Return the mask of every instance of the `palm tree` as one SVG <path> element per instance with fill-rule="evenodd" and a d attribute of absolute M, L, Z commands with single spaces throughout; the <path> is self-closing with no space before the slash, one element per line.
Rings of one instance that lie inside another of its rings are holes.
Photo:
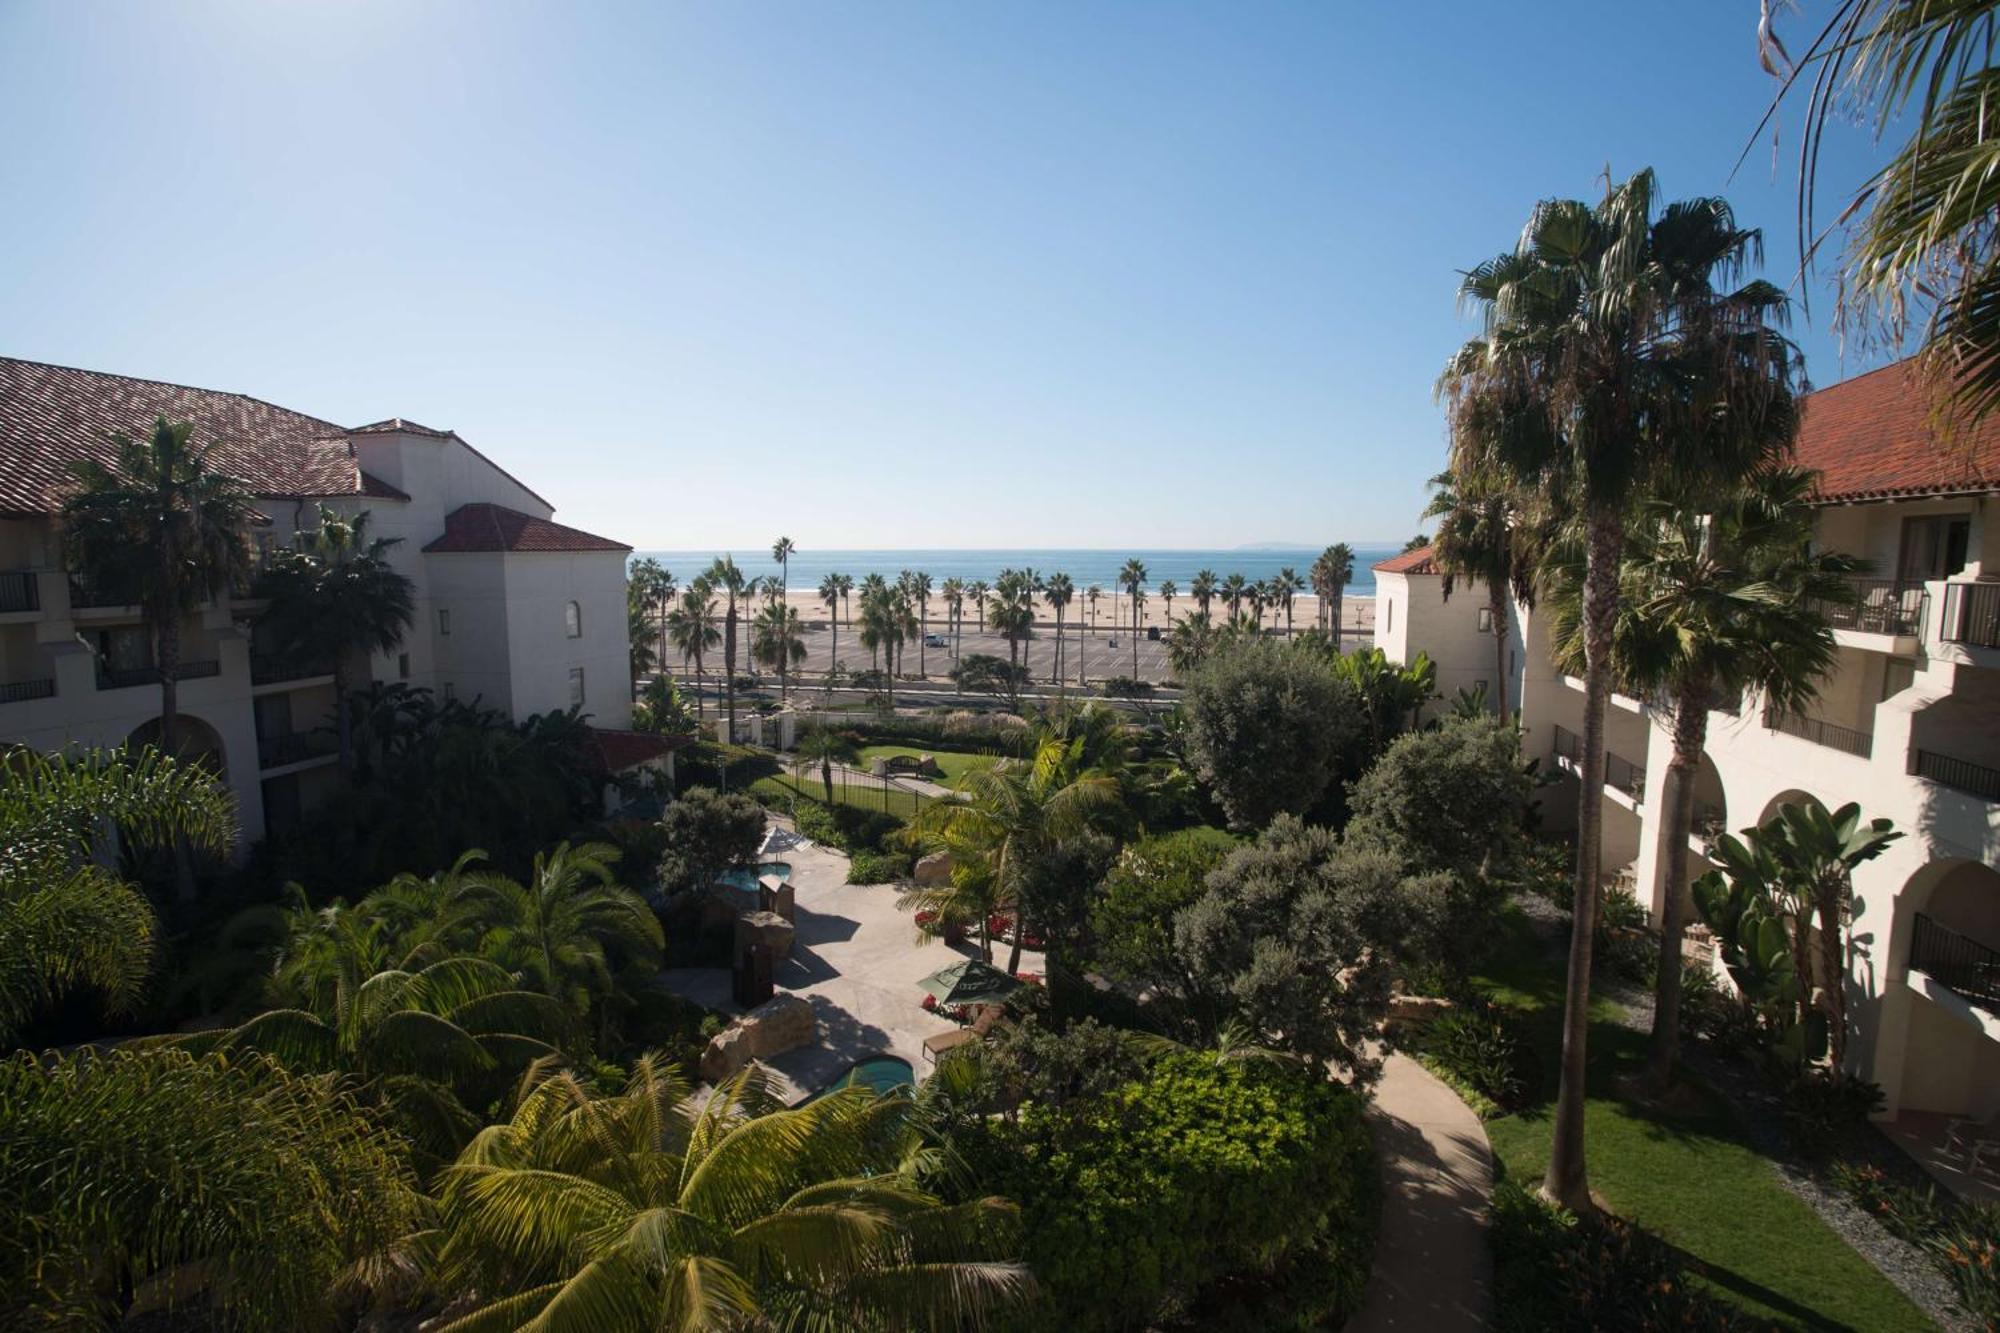
<path fill-rule="evenodd" d="M 1179 589 L 1175 581 L 1169 579 L 1162 582 L 1159 587 L 1159 591 L 1164 603 L 1166 620 L 1169 626 L 1173 624 L 1172 611 L 1172 605 L 1175 598 L 1179 593 Z"/>
<path fill-rule="evenodd" d="M 1130 597 L 1130 612 L 1132 639 L 1132 678 L 1137 679 L 1137 661 L 1138 639 L 1143 608 L 1142 590 L 1149 574 L 1144 563 L 1136 558 L 1130 558 L 1123 566 L 1118 576 L 1118 583 L 1127 590 Z"/>
<path fill-rule="evenodd" d="M 1207 610 L 1198 610 L 1177 622 L 1168 639 L 1167 650 L 1169 665 L 1176 679 L 1185 682 L 1202 664 L 1213 650 L 1219 636 Z"/>
<path fill-rule="evenodd" d="M 1021 641 L 1031 632 L 1033 622 L 1032 593 L 1023 576 L 1018 571 L 1004 571 L 997 581 L 988 620 L 989 627 L 1006 638 L 1009 651 L 1009 689 L 1014 705 L 1018 710 L 1021 669 L 1019 663 Z"/>
<path fill-rule="evenodd" d="M 628 663 L 632 687 L 636 696 L 643 678 L 660 665 L 653 632 L 654 625 L 647 607 L 634 586 L 628 583 Z"/>
<path fill-rule="evenodd" d="M 1673 750 L 1661 796 L 1668 835 L 1662 876 L 1666 886 L 1654 1020 L 1646 1076 L 1656 1090 L 1669 1084 L 1678 1057 L 1681 957 L 1690 838 L 1695 834 L 1695 783 L 1706 741 L 1709 712 L 1718 699 L 1740 699 L 1746 690 L 1759 691 L 1770 706 L 1801 713 L 1837 664 L 1836 649 L 1822 606 L 1851 601 L 1854 562 L 1842 556 L 1812 553 L 1811 474 L 1792 467 L 1763 472 L 1741 492 L 1697 507 L 1689 501 L 1654 502 L 1640 509 L 1628 531 L 1613 652 L 1621 688 L 1639 698 L 1662 697 L 1672 721 Z M 1572 557 L 1552 590 L 1554 640 L 1558 665 L 1572 672 L 1582 667 L 1578 574 Z"/>
<path fill-rule="evenodd" d="M 821 768 L 826 804 L 832 806 L 835 802 L 833 782 L 833 763 L 852 764 L 858 761 L 858 751 L 854 743 L 841 733 L 824 727 L 812 727 L 800 740 L 795 753 L 801 763 L 819 762 Z"/>
<path fill-rule="evenodd" d="M 1322 611 L 1327 617 L 1327 625 L 1336 653 L 1341 639 L 1344 588 L 1353 578 L 1354 553 L 1344 541 L 1327 547 L 1316 560 L 1312 572 L 1314 590 L 1319 599 Z"/>
<path fill-rule="evenodd" d="M 107 855 L 109 830 L 125 848 L 150 849 L 186 845 L 217 855 L 228 852 L 237 836 L 234 798 L 203 765 L 180 760 L 151 747 L 136 750 L 40 752 L 20 745 L 0 752 L 0 903 L 0 1040 L 11 1047 L 23 1026 L 39 1012 L 76 988 L 93 988 L 111 1013 L 125 1013 L 145 994 L 157 924 L 145 893 L 117 872 L 116 859 Z"/>
<path fill-rule="evenodd" d="M 676 578 L 656 558 L 644 557 L 634 561 L 628 576 L 628 587 L 636 604 L 644 608 L 652 622 L 646 634 L 655 649 L 655 661 L 664 659 L 666 647 L 666 618 L 673 606 L 678 588 Z"/>
<path fill-rule="evenodd" d="M 1440 382 L 1452 422 L 1451 468 L 1456 473 L 1491 472 L 1523 490 L 1538 493 L 1582 523 L 1587 542 L 1582 614 L 1586 669 L 1574 906 L 1554 1142 L 1543 1189 L 1552 1200 L 1581 1214 L 1590 1212 L 1583 1123 L 1591 954 L 1599 892 L 1604 772 L 1604 714 L 1614 680 L 1611 652 L 1625 514 L 1657 481 L 1699 475 L 1718 483 L 1749 474 L 1789 433 L 1766 423 L 1795 415 L 1793 393 L 1800 374 L 1797 350 L 1769 327 L 1786 313 L 1785 295 L 1761 280 L 1726 289 L 1762 245 L 1758 232 L 1739 228 L 1725 200 L 1704 198 L 1655 210 L 1655 178 L 1649 170 L 1608 188 L 1599 204 L 1554 199 L 1537 204 L 1517 248 L 1468 272 L 1460 299 L 1482 311 L 1486 332 L 1454 356 Z"/>
<path fill-rule="evenodd" d="M 1288 640 L 1293 637 L 1293 611 L 1296 594 L 1307 589 L 1307 582 L 1293 567 L 1283 567 L 1273 579 L 1273 587 L 1278 605 L 1283 608 L 1286 619 L 1286 632 Z"/>
<path fill-rule="evenodd" d="M 1434 494 L 1423 516 L 1439 518 L 1434 555 L 1442 574 L 1442 595 L 1447 602 L 1458 579 L 1476 580 L 1484 587 L 1495 656 L 1493 700 L 1499 721 L 1508 721 L 1508 594 L 1527 600 L 1532 596 L 1534 564 L 1523 524 L 1518 520 L 1519 496 L 1497 477 L 1472 471 L 1460 476 L 1447 469 L 1430 479 Z"/>
<path fill-rule="evenodd" d="M 1043 594 L 1051 609 L 1055 620 L 1056 636 L 1052 682 L 1061 685 L 1063 678 L 1064 646 L 1064 618 L 1066 608 L 1076 596 L 1075 584 L 1066 573 L 1059 572 L 1049 576 L 1044 585 Z"/>
<path fill-rule="evenodd" d="M 1991 110 L 1993 6 L 1984 2 L 1944 5 L 1905 0 L 1839 0 L 1798 62 L 1791 61 L 1767 14 L 1758 34 L 1765 67 L 1783 80 L 1765 123 L 1809 69 L 1810 94 L 1800 152 L 1799 235 L 1801 254 L 1809 257 L 1823 239 L 1815 220 L 1818 162 L 1826 121 L 1874 105 L 1876 137 L 1907 125 L 1909 138 L 1889 161 L 1856 188 L 1836 224 L 1848 226 L 1849 242 L 1841 260 L 1839 324 L 1876 324 L 1891 348 L 1906 343 L 1917 311 L 1923 324 L 1917 363 L 1934 388 L 1948 425 L 1972 425 L 2000 404 L 2000 257 L 1990 223 L 2000 205 L 2000 178 L 1986 168 L 1999 134 Z"/>
<path fill-rule="evenodd" d="M 989 1317 L 1023 1304 L 1034 1292 L 1028 1269 L 1014 1260 L 1017 1230 L 1013 1206 L 994 1197 L 948 1206 L 920 1188 L 913 1171 L 931 1155 L 909 1097 L 851 1089 L 788 1110 L 775 1105 L 759 1067 L 750 1066 L 698 1100 L 662 1056 L 636 1060 L 622 1095 L 598 1094 L 571 1072 L 540 1067 L 528 1081 L 511 1120 L 482 1130 L 440 1180 L 440 1269 L 474 1307 L 439 1327 L 439 1333 L 566 1327 L 599 1329 L 844 1328 L 947 1330 L 985 1326 Z"/>
<path fill-rule="evenodd" d="M 724 555 L 714 561 L 705 576 L 711 586 L 721 592 L 726 598 L 723 643 L 725 674 L 725 700 L 729 744 L 736 742 L 736 688 L 737 632 L 739 620 L 739 602 L 748 598 L 754 591 L 756 580 L 745 576 L 730 555 Z"/>
<path fill-rule="evenodd" d="M 797 549 L 793 540 L 786 536 L 782 536 L 773 543 L 771 550 L 772 559 L 781 565 L 780 577 L 777 586 L 777 595 L 780 601 L 788 601 L 789 558 Z"/>
<path fill-rule="evenodd" d="M 1092 583 L 1086 590 L 1085 597 L 1089 611 L 1091 629 L 1094 633 L 1098 603 L 1103 595 L 1103 591 L 1100 585 Z"/>
<path fill-rule="evenodd" d="M 350 773 L 353 767 L 349 673 L 355 653 L 393 653 L 414 619 L 414 584 L 388 561 L 388 553 L 401 539 L 369 537 L 369 513 L 365 510 L 350 520 L 321 505 L 316 528 L 299 534 L 299 546 L 275 554 L 257 581 L 257 592 L 269 602 L 258 623 L 269 630 L 280 652 L 331 665 L 341 772 Z"/>
<path fill-rule="evenodd" d="M 789 676 L 791 669 L 805 659 L 806 653 L 800 616 L 788 603 L 773 603 L 760 612 L 753 626 L 751 651 L 754 660 L 773 669 L 779 674 L 781 686 L 781 700 L 789 701 Z"/>
<path fill-rule="evenodd" d="M 910 575 L 907 589 L 910 600 L 915 604 L 917 611 L 917 631 L 920 655 L 919 678 L 928 678 L 925 654 L 928 622 L 928 601 L 932 593 L 932 576 L 918 570 Z"/>
<path fill-rule="evenodd" d="M 247 573 L 251 561 L 245 533 L 254 515 L 252 497 L 242 484 L 210 466 L 211 447 L 194 447 L 191 423 L 171 423 L 161 415 L 144 442 L 118 432 L 109 438 L 116 459 L 110 468 L 92 458 L 76 462 L 71 473 L 79 488 L 64 504 L 60 523 L 68 565 L 93 589 L 140 607 L 152 645 L 161 694 L 160 746 L 178 754 L 177 687 L 181 665 L 181 623 L 199 604 Z"/>
<path fill-rule="evenodd" d="M 851 576 L 839 573 L 830 573 L 822 581 L 818 589 L 819 598 L 828 607 L 832 636 L 827 683 L 829 693 L 839 664 L 838 649 L 839 622 L 844 600 L 854 586 Z"/>
<path fill-rule="evenodd" d="M 947 605 L 948 628 L 953 638 L 953 658 L 959 657 L 959 646 L 962 629 L 962 614 L 966 591 L 965 582 L 957 577 L 948 577 L 941 585 L 940 592 Z"/>
<path fill-rule="evenodd" d="M 967 594 L 975 604 L 975 624 L 984 626 L 986 619 L 986 603 L 991 590 L 985 580 L 976 580 L 968 586 Z"/>
<path fill-rule="evenodd" d="M 1218 594 L 1220 583 L 1214 571 L 1204 568 L 1195 575 L 1190 587 L 1190 594 L 1196 602 L 1199 610 L 1205 615 L 1209 613 L 1211 603 Z"/>
<path fill-rule="evenodd" d="M 1232 619 L 1240 613 L 1243 601 L 1248 597 L 1250 590 L 1245 577 L 1239 573 L 1232 573 L 1223 580 L 1219 595 L 1227 603 Z"/>
<path fill-rule="evenodd" d="M 702 718 L 703 660 L 706 652 L 720 641 L 720 633 L 714 625 L 716 607 L 710 583 L 704 575 L 692 581 L 682 593 L 679 603 L 666 619 L 666 630 L 669 640 L 685 661 L 692 659 L 697 677 L 697 719 Z"/>

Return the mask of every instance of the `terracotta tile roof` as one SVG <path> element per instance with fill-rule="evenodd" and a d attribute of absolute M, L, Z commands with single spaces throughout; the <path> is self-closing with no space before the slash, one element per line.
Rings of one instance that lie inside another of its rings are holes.
<path fill-rule="evenodd" d="M 631 551 L 631 546 L 495 504 L 479 503 L 461 506 L 446 517 L 445 533 L 422 548 L 426 553 Z"/>
<path fill-rule="evenodd" d="M 196 442 L 213 446 L 212 460 L 261 496 L 287 498 L 367 494 L 345 430 L 338 425 L 243 395 L 0 357 L 0 513 L 19 515 L 55 512 L 71 489 L 70 468 L 75 461 L 90 457 L 109 464 L 115 457 L 108 438 L 114 431 L 143 436 L 157 415 L 193 422 Z"/>
<path fill-rule="evenodd" d="M 1929 424 L 1931 397 L 1905 360 L 1807 395 L 1797 445 L 1797 463 L 1819 471 L 1818 499 L 1830 503 L 1936 494 L 2000 490 L 2000 417 L 1991 417 L 1947 443 L 1939 441 Z"/>
<path fill-rule="evenodd" d="M 1428 544 L 1373 564 L 1372 569 L 1377 572 L 1417 575 L 1434 575 L 1440 572 L 1434 557 L 1434 547 Z"/>
<path fill-rule="evenodd" d="M 665 737 L 636 731 L 591 727 L 591 733 L 604 767 L 611 772 L 623 771 L 677 750 L 689 742 L 687 737 Z"/>

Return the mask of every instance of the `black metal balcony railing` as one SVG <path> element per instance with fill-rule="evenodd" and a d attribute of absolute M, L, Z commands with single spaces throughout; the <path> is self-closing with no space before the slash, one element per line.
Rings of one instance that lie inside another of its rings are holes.
<path fill-rule="evenodd" d="M 56 682 L 52 679 L 39 679 L 0 684 L 0 703 L 20 702 L 56 696 Z"/>
<path fill-rule="evenodd" d="M 2000 582 L 1953 582 L 1946 585 L 1940 636 L 1944 641 L 1977 647 L 2000 648 Z"/>
<path fill-rule="evenodd" d="M 38 580 L 36 574 L 30 571 L 0 571 L 0 613 L 34 612 L 40 609 Z"/>
<path fill-rule="evenodd" d="M 1606 757 L 1606 783 L 1630 794 L 1635 800 L 1644 799 L 1644 768 L 1607 750 Z M 1555 755 L 1581 767 L 1582 759 L 1582 744 L 1580 736 L 1566 727 L 1555 725 L 1552 729 Z"/>
<path fill-rule="evenodd" d="M 74 609 L 111 608 L 133 605 L 124 594 L 99 587 L 94 587 L 84 580 L 72 575 L 69 580 L 70 605 Z"/>
<path fill-rule="evenodd" d="M 1913 774 L 1994 802 L 2000 802 L 2000 770 L 1923 749 L 1912 751 L 1911 770 Z"/>
<path fill-rule="evenodd" d="M 250 657 L 250 667 L 253 684 L 266 684 L 333 674 L 331 661 L 302 658 L 286 655 L 253 653 Z"/>
<path fill-rule="evenodd" d="M 337 750 L 337 740 L 324 732 L 301 732 L 275 736 L 259 737 L 258 744 L 261 768 L 268 769 L 332 754 Z"/>
<path fill-rule="evenodd" d="M 104 690 L 159 684 L 162 672 L 156 665 L 143 667 L 116 669 L 100 667 L 97 673 L 97 689 Z M 194 660 L 181 662 L 174 675 L 177 681 L 217 676 L 220 672 L 220 662 L 212 660 Z"/>
<path fill-rule="evenodd" d="M 2000 1014 L 2000 952 L 1942 925 L 1922 913 L 1916 914 L 1908 964 L 1912 970 L 1919 970 L 1986 1012 Z"/>
<path fill-rule="evenodd" d="M 1857 597 L 1853 603 L 1815 603 L 1832 627 L 1887 635 L 1906 636 L 1920 634 L 1927 594 L 1923 587 L 1885 579 L 1857 579 L 1849 581 Z"/>
<path fill-rule="evenodd" d="M 1872 756 L 1872 734 L 1825 721 L 1767 707 L 1763 715 L 1763 725 L 1768 729 L 1797 737 L 1813 743 L 1863 758 Z"/>

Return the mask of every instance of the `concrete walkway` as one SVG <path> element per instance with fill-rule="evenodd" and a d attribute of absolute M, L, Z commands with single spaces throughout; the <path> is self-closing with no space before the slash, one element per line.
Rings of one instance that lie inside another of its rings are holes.
<path fill-rule="evenodd" d="M 1383 1183 L 1381 1226 L 1371 1279 L 1363 1307 L 1346 1326 L 1347 1333 L 1445 1333 L 1486 1328 L 1490 1312 L 1490 1265 L 1485 1216 L 1493 1181 L 1491 1151 L 1480 1121 L 1457 1095 L 1407 1055 L 1389 1055 L 1368 1116 L 1375 1136 Z"/>

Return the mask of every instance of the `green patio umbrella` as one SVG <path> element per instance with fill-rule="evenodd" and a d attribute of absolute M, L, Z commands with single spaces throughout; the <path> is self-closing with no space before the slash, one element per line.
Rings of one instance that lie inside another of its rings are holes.
<path fill-rule="evenodd" d="M 967 960 L 947 965 L 918 983 L 942 1005 L 958 1005 L 999 1001 L 1023 984 L 991 965 L 979 960 Z"/>

